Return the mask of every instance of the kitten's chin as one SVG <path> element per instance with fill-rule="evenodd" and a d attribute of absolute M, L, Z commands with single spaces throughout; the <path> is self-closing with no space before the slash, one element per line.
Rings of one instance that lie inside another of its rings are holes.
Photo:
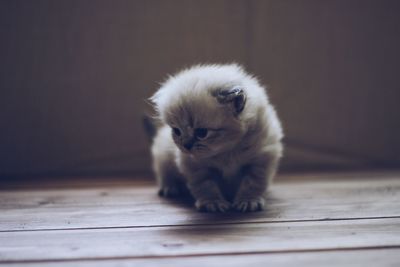
<path fill-rule="evenodd" d="M 214 157 L 220 153 L 220 151 L 216 150 L 208 150 L 206 151 L 194 151 L 191 153 L 190 154 L 191 157 L 197 159 L 201 160 Z"/>
<path fill-rule="evenodd" d="M 184 155 L 194 159 L 205 159 L 214 156 L 215 153 L 211 153 L 214 151 L 207 150 L 209 151 L 204 151 L 194 150 L 188 151 L 184 149 L 179 148 L 179 149 L 183 155 L 184 153 Z"/>

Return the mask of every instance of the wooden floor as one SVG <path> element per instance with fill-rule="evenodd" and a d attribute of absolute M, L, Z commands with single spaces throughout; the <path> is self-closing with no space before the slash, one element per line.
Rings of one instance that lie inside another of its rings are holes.
<path fill-rule="evenodd" d="M 270 191 L 266 211 L 254 213 L 240 213 L 212 214 L 196 212 L 188 201 L 162 199 L 156 195 L 156 188 L 153 183 L 135 179 L 106 177 L 91 179 L 86 178 L 44 179 L 33 178 L 29 181 L 1 182 L 0 187 L 0 265 L 17 266 L 220 266 L 400 266 L 400 172 L 342 173 L 280 176 Z"/>

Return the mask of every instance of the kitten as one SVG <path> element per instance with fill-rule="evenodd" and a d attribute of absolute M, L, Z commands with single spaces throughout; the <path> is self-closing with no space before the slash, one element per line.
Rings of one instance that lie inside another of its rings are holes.
<path fill-rule="evenodd" d="M 160 196 L 175 196 L 188 189 L 195 200 L 195 205 L 198 210 L 212 212 L 223 212 L 232 208 L 241 212 L 262 210 L 265 204 L 264 195 L 277 170 L 278 163 L 281 157 L 283 148 L 281 141 L 283 134 L 281 126 L 275 111 L 269 102 L 265 90 L 256 79 L 245 72 L 239 65 L 200 65 L 184 70 L 169 78 L 150 99 L 154 105 L 162 125 L 157 131 L 152 147 L 153 166 L 160 188 Z"/>

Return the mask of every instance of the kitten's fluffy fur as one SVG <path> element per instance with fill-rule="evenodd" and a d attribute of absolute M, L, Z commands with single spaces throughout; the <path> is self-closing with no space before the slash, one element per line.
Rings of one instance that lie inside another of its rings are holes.
<path fill-rule="evenodd" d="M 274 109 L 268 100 L 265 90 L 254 77 L 250 76 L 238 64 L 228 65 L 200 65 L 184 70 L 169 78 L 151 98 L 162 124 L 158 130 L 152 145 L 153 166 L 160 188 L 160 195 L 173 196 L 188 188 L 195 201 L 196 209 L 212 212 L 225 211 L 232 208 L 241 211 L 254 211 L 264 209 L 264 194 L 276 172 L 279 160 L 282 154 L 282 129 Z"/>

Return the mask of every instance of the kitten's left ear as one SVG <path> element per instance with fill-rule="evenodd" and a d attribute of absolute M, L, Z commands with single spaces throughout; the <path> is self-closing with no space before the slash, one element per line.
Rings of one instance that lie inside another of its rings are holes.
<path fill-rule="evenodd" d="M 240 113 L 244 109 L 246 101 L 246 96 L 242 87 L 237 86 L 230 88 L 217 90 L 213 95 L 217 98 L 218 102 L 222 104 L 231 104 L 233 108 L 236 115 Z"/>

